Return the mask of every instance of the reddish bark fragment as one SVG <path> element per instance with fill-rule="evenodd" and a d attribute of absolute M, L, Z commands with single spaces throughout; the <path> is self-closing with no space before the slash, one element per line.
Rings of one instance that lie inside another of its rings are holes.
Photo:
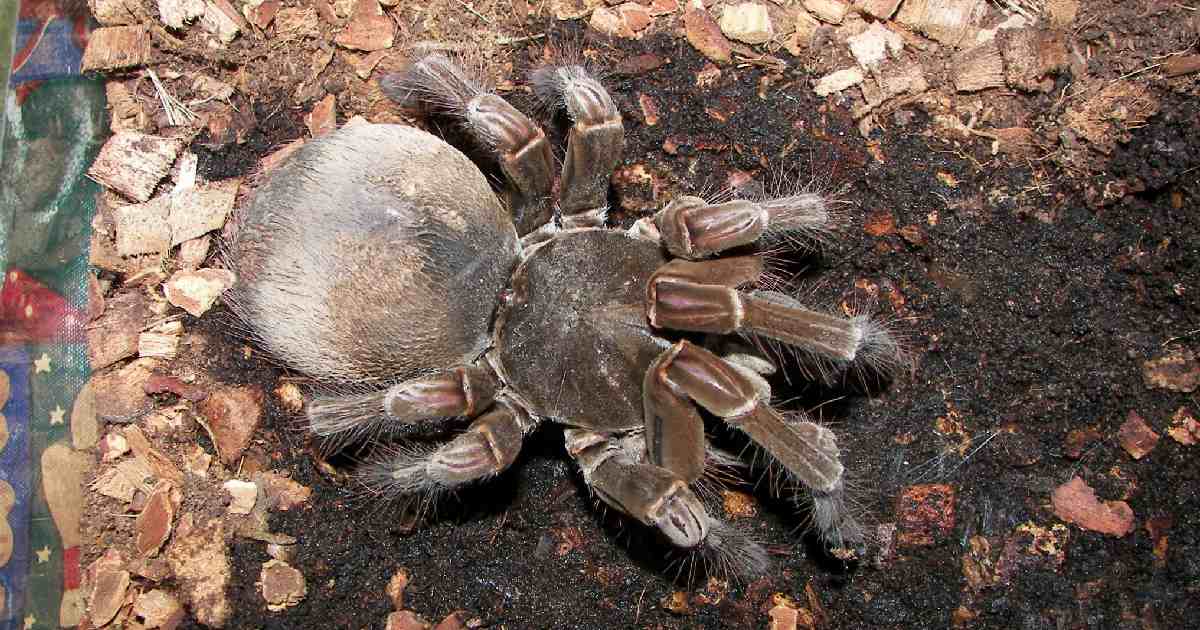
<path fill-rule="evenodd" d="M 1093 443 L 1099 441 L 1102 437 L 1094 428 L 1088 427 L 1083 429 L 1075 429 L 1069 432 L 1064 442 L 1064 454 L 1068 459 L 1077 460 L 1081 458 L 1086 449 Z"/>
<path fill-rule="evenodd" d="M 1144 362 L 1143 367 L 1143 378 L 1147 387 L 1154 388 L 1160 388 L 1178 392 L 1187 393 L 1195 391 L 1200 384 L 1200 363 L 1191 351 L 1177 348 L 1172 352 L 1164 356 Z"/>
<path fill-rule="evenodd" d="M 898 499 L 897 510 L 897 521 L 898 527 L 897 542 L 904 546 L 928 546 L 949 535 L 953 530 L 955 523 L 955 489 L 947 484 L 920 484 L 905 488 Z"/>
<path fill-rule="evenodd" d="M 728 63 L 732 57 L 732 45 L 720 30 L 719 26 L 709 13 L 704 8 L 688 8 L 684 14 L 684 23 L 687 40 L 704 56 L 718 63 Z"/>
<path fill-rule="evenodd" d="M 1167 433 L 1175 440 L 1181 444 L 1190 446 L 1200 442 L 1200 424 L 1192 414 L 1188 411 L 1186 407 L 1181 407 L 1172 415 L 1172 424 Z"/>
<path fill-rule="evenodd" d="M 1068 482 L 1056 488 L 1052 495 L 1052 501 L 1055 513 L 1059 518 L 1078 525 L 1082 528 L 1119 537 L 1126 536 L 1134 527 L 1134 513 L 1125 501 L 1111 501 L 1099 502 L 1093 489 L 1077 476 Z"/>
<path fill-rule="evenodd" d="M 1119 428 L 1118 437 L 1123 448 L 1135 459 L 1140 459 L 1154 449 L 1160 437 L 1145 422 L 1136 411 L 1131 410 L 1128 414 L 1127 421 Z"/>

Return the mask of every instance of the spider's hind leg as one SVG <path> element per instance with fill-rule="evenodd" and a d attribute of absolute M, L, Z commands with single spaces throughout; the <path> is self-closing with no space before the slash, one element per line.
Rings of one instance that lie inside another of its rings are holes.
<path fill-rule="evenodd" d="M 509 467 L 520 452 L 524 437 L 536 427 L 537 421 L 517 407 L 499 400 L 488 412 L 475 419 L 464 432 L 434 449 L 424 450 L 403 447 L 392 450 L 366 464 L 361 476 L 368 487 L 385 495 L 399 496 L 450 490 L 472 482 L 499 474 Z"/>
<path fill-rule="evenodd" d="M 768 564 L 766 550 L 744 532 L 721 520 L 709 515 L 704 502 L 690 489 L 688 481 L 676 471 L 647 460 L 646 443 L 636 435 L 620 436 L 583 429 L 574 428 L 565 430 L 568 452 L 580 466 L 586 483 L 606 504 L 650 527 L 658 529 L 668 540 L 681 549 L 697 552 L 703 559 L 731 577 L 742 578 L 760 575 Z M 703 465 L 727 466 L 734 461 L 723 454 L 710 451 L 702 443 L 693 445 Z M 697 479 L 701 471 L 690 471 Z"/>
<path fill-rule="evenodd" d="M 381 83 L 384 93 L 402 105 L 422 108 L 457 121 L 477 145 L 494 157 L 514 189 L 509 200 L 519 234 L 524 235 L 545 224 L 552 216 L 553 171 L 554 159 L 543 131 L 527 117 L 490 89 L 481 77 L 471 76 L 462 65 L 444 53 L 432 53 L 419 59 L 402 72 L 385 77 Z"/>
<path fill-rule="evenodd" d="M 496 390 L 496 379 L 486 370 L 470 366 L 462 366 L 397 383 L 389 387 L 365 392 L 318 394 L 307 403 L 305 412 L 309 429 L 325 442 L 325 451 L 332 452 L 352 443 L 370 439 L 400 425 L 412 424 L 434 418 L 473 417 L 491 406 Z"/>
<path fill-rule="evenodd" d="M 586 483 L 605 503 L 649 526 L 657 528 L 676 546 L 690 548 L 701 544 L 708 535 L 710 518 L 702 502 L 688 487 L 688 482 L 666 468 L 643 461 L 614 435 L 583 429 L 572 428 L 565 431 L 568 452 L 579 465 Z"/>

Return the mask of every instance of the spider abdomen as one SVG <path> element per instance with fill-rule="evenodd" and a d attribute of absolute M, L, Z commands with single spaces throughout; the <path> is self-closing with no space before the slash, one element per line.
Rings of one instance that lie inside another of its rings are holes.
<path fill-rule="evenodd" d="M 520 252 L 515 227 L 480 171 L 462 153 L 431 134 L 404 125 L 351 125 L 304 145 L 257 189 L 229 246 L 227 261 L 239 277 L 230 303 L 264 346 L 289 366 L 330 383 L 393 380 L 472 361 L 487 347 L 491 316 Z"/>

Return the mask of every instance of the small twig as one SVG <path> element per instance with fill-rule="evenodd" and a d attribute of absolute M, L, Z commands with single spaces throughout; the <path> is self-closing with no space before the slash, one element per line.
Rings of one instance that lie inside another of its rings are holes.
<path fill-rule="evenodd" d="M 1200 329 L 1196 329 L 1183 334 L 1172 337 L 1163 342 L 1162 345 L 1164 347 L 1176 341 L 1184 339 L 1200 333 Z"/>
<path fill-rule="evenodd" d="M 544 39 L 547 35 L 544 33 L 539 33 L 534 35 L 518 37 L 498 37 L 496 41 L 496 45 L 504 46 L 517 44 Z"/>
<path fill-rule="evenodd" d="M 152 69 L 144 70 L 153 84 L 157 94 L 166 114 L 169 125 L 173 127 L 188 123 L 196 119 L 197 115 L 168 93 L 165 87 Z"/>
<path fill-rule="evenodd" d="M 456 0 L 459 4 L 485 23 L 491 25 L 491 20 L 486 17 L 475 10 L 473 7 L 462 0 Z"/>

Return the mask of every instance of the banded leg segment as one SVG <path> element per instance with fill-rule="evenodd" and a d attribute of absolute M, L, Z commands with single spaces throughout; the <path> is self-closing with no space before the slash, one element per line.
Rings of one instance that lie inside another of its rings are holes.
<path fill-rule="evenodd" d="M 553 209 L 551 203 L 554 180 L 554 159 L 544 132 L 527 117 L 497 95 L 487 90 L 481 81 L 468 75 L 460 66 L 444 54 L 431 54 L 419 60 L 402 72 L 385 78 L 382 83 L 384 92 L 402 104 L 418 105 L 458 120 L 476 143 L 493 155 L 514 189 L 509 200 L 519 235 L 527 234 L 550 220 Z"/>
<path fill-rule="evenodd" d="M 624 143 L 624 131 L 621 116 L 612 98 L 601 84 L 579 65 L 542 67 L 531 77 L 536 94 L 550 113 L 565 109 L 573 124 L 569 132 L 566 156 L 560 177 L 559 204 L 566 228 L 602 225 L 605 218 L 610 177 L 620 161 Z"/>
<path fill-rule="evenodd" d="M 675 397 L 686 398 L 745 433 L 807 487 L 819 492 L 827 492 L 839 487 L 843 471 L 838 448 L 832 432 L 811 422 L 785 423 L 782 417 L 761 398 L 755 383 L 737 368 L 705 350 L 686 341 L 681 341 L 662 353 L 649 368 L 645 387 L 665 390 Z"/>
<path fill-rule="evenodd" d="M 392 452 L 368 464 L 365 471 L 366 482 L 371 487 L 388 494 L 406 495 L 420 492 L 446 490 L 498 474 L 508 468 L 519 454 L 524 437 L 537 425 L 537 421 L 516 407 L 500 400 L 486 413 L 475 419 L 464 432 L 433 450 L 400 449 Z"/>
<path fill-rule="evenodd" d="M 655 221 L 664 244 L 673 255 L 683 258 L 700 259 L 721 251 L 752 243 L 769 233 L 821 233 L 832 229 L 833 220 L 828 202 L 817 193 L 804 193 L 758 202 L 743 200 L 735 200 L 713 205 L 697 197 L 686 196 L 675 199 L 655 215 Z"/>
<path fill-rule="evenodd" d="M 640 461 L 638 455 L 626 448 L 616 436 L 583 429 L 565 430 L 567 451 L 578 463 L 588 486 L 607 504 L 649 526 L 657 528 L 675 545 L 686 548 L 694 547 L 704 542 L 709 533 L 711 521 L 702 503 L 690 489 L 685 481 L 666 468 Z"/>
<path fill-rule="evenodd" d="M 318 436 L 344 442 L 351 441 L 397 425 L 412 424 L 431 418 L 467 416 L 472 418 L 491 405 L 494 398 L 497 384 L 495 378 L 488 370 L 472 366 L 462 366 L 402 382 L 387 388 L 371 392 L 336 396 L 316 396 L 309 402 L 306 412 L 311 430 Z"/>
<path fill-rule="evenodd" d="M 674 261 L 661 267 L 648 282 L 647 313 L 650 323 L 655 327 L 716 334 L 755 333 L 796 347 L 840 365 L 858 362 L 885 370 L 899 365 L 904 360 L 899 345 L 886 329 L 865 316 L 844 318 L 811 310 L 786 295 L 770 291 L 745 291 L 736 289 L 731 280 L 741 282 L 742 278 L 729 275 L 727 280 L 717 282 L 710 279 L 715 275 L 698 272 L 680 273 L 679 261 Z M 713 269 L 722 270 L 726 262 L 718 260 L 690 264 L 696 269 L 704 269 L 706 265 L 714 265 Z"/>

